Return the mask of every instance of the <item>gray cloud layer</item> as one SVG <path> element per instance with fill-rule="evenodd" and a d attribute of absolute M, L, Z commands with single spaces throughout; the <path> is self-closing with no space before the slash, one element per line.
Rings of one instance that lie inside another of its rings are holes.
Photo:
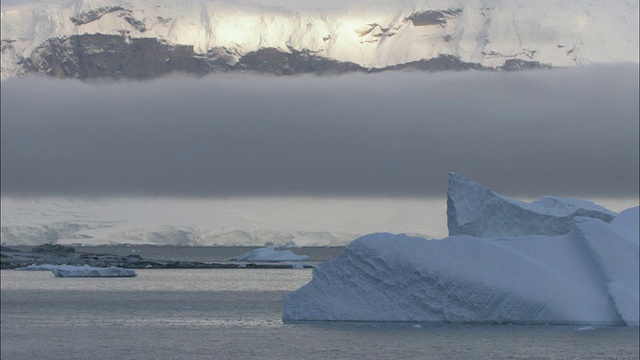
<path fill-rule="evenodd" d="M 111 195 L 143 194 L 181 196 L 277 195 L 297 194 L 316 195 L 444 196 L 446 189 L 446 174 L 453 170 L 510 195 L 638 196 L 638 65 L 618 66 L 592 66 L 561 70 L 511 73 L 391 73 L 329 77 L 276 77 L 230 74 L 204 78 L 170 77 L 148 82 L 99 83 L 95 84 L 37 78 L 17 79 L 2 82 L 2 193 L 18 195 Z"/>

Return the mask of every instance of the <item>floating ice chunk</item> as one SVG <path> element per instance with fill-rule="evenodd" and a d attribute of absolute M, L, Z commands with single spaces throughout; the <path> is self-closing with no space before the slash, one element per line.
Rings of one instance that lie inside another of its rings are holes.
<path fill-rule="evenodd" d="M 639 244 L 639 227 L 638 223 L 639 213 L 639 207 L 637 206 L 625 210 L 620 213 L 610 224 L 612 226 L 613 230 L 617 232 L 625 238 L 633 242 L 637 245 Z"/>
<path fill-rule="evenodd" d="M 32 264 L 25 267 L 21 267 L 13 269 L 19 271 L 50 271 L 55 267 L 59 266 L 61 265 L 43 264 Z"/>
<path fill-rule="evenodd" d="M 309 256 L 305 255 L 295 255 L 292 251 L 288 250 L 276 250 L 276 246 L 267 246 L 267 247 L 256 249 L 242 254 L 237 256 L 230 259 L 232 261 L 262 261 L 269 262 L 292 261 L 304 261 L 309 259 Z"/>
<path fill-rule="evenodd" d="M 580 327 L 574 330 L 578 331 L 590 331 L 595 330 L 595 328 L 591 326 L 582 326 L 584 327 Z"/>
<path fill-rule="evenodd" d="M 56 277 L 133 277 L 137 275 L 134 270 L 115 267 L 101 268 L 97 267 L 93 267 L 86 265 L 82 266 L 62 265 L 54 266 L 51 270 Z"/>
<path fill-rule="evenodd" d="M 288 266 L 290 266 L 294 269 L 303 269 L 305 264 L 301 262 L 296 261 L 294 262 L 289 261 L 285 261 L 281 264 Z"/>
<path fill-rule="evenodd" d="M 587 217 L 571 216 L 571 226 L 567 234 L 552 236 L 533 235 L 514 237 L 481 238 L 468 236 L 453 236 L 440 240 L 427 240 L 422 238 L 382 233 L 367 235 L 355 240 L 334 260 L 321 264 L 314 270 L 312 282 L 284 297 L 283 320 L 391 321 L 477 323 L 533 323 L 537 324 L 638 325 L 639 282 L 638 207 L 624 211 L 610 223 Z"/>
<path fill-rule="evenodd" d="M 569 198 L 561 198 L 546 196 L 532 203 L 527 203 L 499 195 L 483 186 L 465 178 L 457 173 L 450 173 L 447 200 L 447 218 L 449 235 L 469 235 L 479 237 L 515 237 L 531 235 L 544 235 L 551 236 L 568 234 L 572 227 L 572 220 L 578 216 L 595 218 L 607 222 L 613 221 L 616 214 L 598 205 L 585 200 Z"/>
<path fill-rule="evenodd" d="M 529 239 L 482 239 L 465 236 L 432 241 L 408 236 L 380 233 L 364 236 L 354 241 L 335 260 L 319 265 L 314 271 L 312 281 L 297 291 L 285 296 L 283 318 L 289 320 L 392 321 L 417 321 L 421 322 L 576 323 L 584 322 L 615 323 L 606 306 L 608 297 L 590 275 L 591 267 L 579 253 L 577 246 L 568 236 L 556 237 L 537 237 Z"/>

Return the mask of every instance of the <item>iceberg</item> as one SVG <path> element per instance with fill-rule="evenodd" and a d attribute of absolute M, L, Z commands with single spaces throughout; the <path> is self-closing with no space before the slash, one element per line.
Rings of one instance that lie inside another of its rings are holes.
<path fill-rule="evenodd" d="M 450 173 L 448 178 L 449 184 L 447 196 L 447 224 L 450 236 L 457 235 L 467 235 L 479 237 L 515 237 L 531 235 L 544 235 L 551 236 L 567 234 L 571 229 L 573 219 L 579 216 L 599 219 L 605 222 L 611 222 L 617 214 L 599 205 L 580 199 L 546 196 L 534 202 L 528 203 L 499 195 L 487 188 L 468 179 L 457 173 Z"/>
<path fill-rule="evenodd" d="M 62 265 L 52 266 L 51 270 L 55 277 L 133 277 L 138 276 L 134 270 L 115 267 L 93 267 L 86 265 L 82 266 Z"/>
<path fill-rule="evenodd" d="M 455 195 L 448 205 L 457 205 L 463 219 L 485 218 L 485 224 L 510 224 L 499 229 L 507 229 L 513 235 L 487 237 L 464 235 L 455 235 L 439 240 L 428 240 L 403 234 L 377 233 L 357 238 L 335 259 L 317 266 L 309 283 L 284 297 L 283 321 L 368 321 L 526 324 L 639 325 L 639 283 L 638 207 L 629 209 L 616 216 L 596 205 L 576 200 L 567 200 L 545 212 L 547 200 L 527 204 L 496 195 L 487 189 L 467 180 L 456 174 L 450 174 L 450 185 L 459 187 L 448 193 Z M 557 226 L 553 235 L 539 234 L 542 224 L 561 224 L 570 221 L 566 233 Z M 462 187 L 468 188 L 468 197 L 460 196 Z M 502 206 L 481 206 L 488 200 Z M 611 219 L 598 219 L 596 214 L 611 215 Z M 508 209 L 517 213 L 519 217 L 509 217 Z M 497 219 L 491 219 L 494 208 Z M 577 216 L 576 212 L 593 216 Z M 479 217 L 474 210 L 484 212 Z"/>
<path fill-rule="evenodd" d="M 242 254 L 237 256 L 230 259 L 232 261 L 259 261 L 270 262 L 293 261 L 304 261 L 309 259 L 309 256 L 305 255 L 295 255 L 292 251 L 288 250 L 276 250 L 276 246 L 267 246 L 267 247 L 256 249 Z"/>
<path fill-rule="evenodd" d="M 44 264 L 32 264 L 24 267 L 20 267 L 13 269 L 16 271 L 52 271 L 52 269 L 60 265 Z"/>

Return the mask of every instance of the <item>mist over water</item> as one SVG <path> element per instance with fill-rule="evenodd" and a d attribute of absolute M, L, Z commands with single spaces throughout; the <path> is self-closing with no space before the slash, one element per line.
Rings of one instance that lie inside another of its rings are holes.
<path fill-rule="evenodd" d="M 200 78 L 173 76 L 145 82 L 85 82 L 36 78 L 11 79 L 2 82 L 2 195 L 120 196 L 137 195 L 166 196 L 364 196 L 441 197 L 446 193 L 446 173 L 454 170 L 503 194 L 517 196 L 638 197 L 638 65 L 613 65 L 512 73 L 488 72 L 433 73 L 397 72 L 320 77 L 309 76 L 279 77 L 256 75 L 216 75 Z"/>

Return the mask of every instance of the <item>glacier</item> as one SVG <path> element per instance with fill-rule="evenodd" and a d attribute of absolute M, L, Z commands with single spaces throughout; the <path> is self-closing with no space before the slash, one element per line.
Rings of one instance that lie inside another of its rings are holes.
<path fill-rule="evenodd" d="M 257 4 L 242 2 L 205 0 L 185 2 L 140 0 L 61 1 L 2 3 L 1 20 L 2 44 L 2 79 L 33 72 L 72 77 L 100 75 L 141 77 L 152 76 L 171 71 L 187 71 L 201 74 L 213 71 L 249 70 L 281 73 L 339 71 L 366 71 L 406 66 L 425 69 L 500 68 L 509 69 L 532 65 L 571 66 L 576 64 L 638 62 L 638 2 L 631 0 L 600 1 L 586 0 L 559 0 L 555 2 L 479 0 L 398 1 L 289 4 L 267 1 Z"/>
<path fill-rule="evenodd" d="M 638 325 L 639 279 L 638 206 L 624 211 L 608 223 L 599 219 L 580 216 L 573 217 L 567 234 L 482 237 L 464 235 L 452 236 L 439 240 L 428 240 L 403 234 L 376 233 L 357 238 L 334 260 L 321 264 L 314 269 L 312 280 L 300 289 L 284 296 L 283 321 L 374 321 L 533 324 Z M 521 223 L 512 223 L 511 227 L 518 227 Z"/>

